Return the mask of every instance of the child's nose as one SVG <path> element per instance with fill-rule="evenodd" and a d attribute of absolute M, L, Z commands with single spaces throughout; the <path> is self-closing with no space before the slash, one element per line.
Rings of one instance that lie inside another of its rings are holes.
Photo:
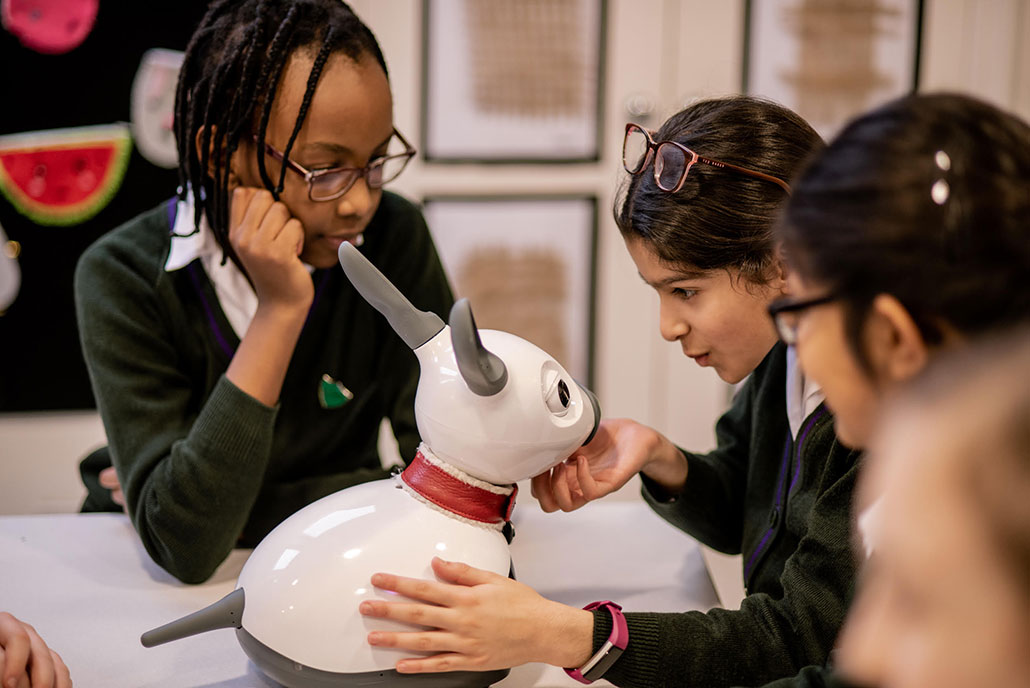
<path fill-rule="evenodd" d="M 672 309 L 666 305 L 664 299 L 660 308 L 660 320 L 659 324 L 661 336 L 666 340 L 672 342 L 676 341 L 690 330 L 689 324 Z"/>
<path fill-rule="evenodd" d="M 374 201 L 374 192 L 368 185 L 366 177 L 358 178 L 350 189 L 337 200 L 337 213 L 342 216 L 363 216 L 367 213 Z"/>

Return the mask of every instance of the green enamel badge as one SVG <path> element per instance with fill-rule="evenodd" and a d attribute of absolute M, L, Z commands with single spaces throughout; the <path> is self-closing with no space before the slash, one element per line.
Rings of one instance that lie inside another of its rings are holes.
<path fill-rule="evenodd" d="M 354 398 L 353 393 L 345 386 L 340 382 L 335 380 L 328 374 L 324 374 L 319 384 L 318 395 L 319 402 L 323 409 L 335 409 L 341 407 Z"/>

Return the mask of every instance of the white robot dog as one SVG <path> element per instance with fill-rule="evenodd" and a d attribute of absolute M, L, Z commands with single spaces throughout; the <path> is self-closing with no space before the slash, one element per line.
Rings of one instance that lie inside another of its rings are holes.
<path fill-rule="evenodd" d="M 545 352 L 511 333 L 477 329 L 467 300 L 456 302 L 445 325 L 435 314 L 419 311 L 354 247 L 344 242 L 338 253 L 346 275 L 366 300 L 382 313 L 419 358 L 420 378 L 415 401 L 416 420 L 423 442 L 414 461 L 398 476 L 345 489 L 308 505 L 277 526 L 255 549 L 240 573 L 237 589 L 209 607 L 144 634 L 141 642 L 148 647 L 218 628 L 235 628 L 240 644 L 256 666 L 276 681 L 290 687 L 400 685 L 482 688 L 503 678 L 507 671 L 401 675 L 393 669 L 398 659 L 419 654 L 367 644 L 368 631 L 411 629 L 397 622 L 360 616 L 357 605 L 367 599 L 397 599 L 392 593 L 381 594 L 369 583 L 372 573 L 382 571 L 433 580 L 430 560 L 438 555 L 506 576 L 513 570 L 508 545 L 516 481 L 536 475 L 560 462 L 592 437 L 601 418 L 597 400 Z"/>

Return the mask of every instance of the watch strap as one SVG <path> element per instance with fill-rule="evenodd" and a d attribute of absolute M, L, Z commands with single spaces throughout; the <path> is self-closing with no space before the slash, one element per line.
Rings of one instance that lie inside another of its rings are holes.
<path fill-rule="evenodd" d="M 607 671 L 620 657 L 628 644 L 628 627 L 619 605 L 607 600 L 592 603 L 583 608 L 588 611 L 606 609 L 611 619 L 611 631 L 607 639 L 601 646 L 596 653 L 581 666 L 573 669 L 565 668 L 566 673 L 577 681 L 587 684 L 592 682 L 603 676 Z"/>

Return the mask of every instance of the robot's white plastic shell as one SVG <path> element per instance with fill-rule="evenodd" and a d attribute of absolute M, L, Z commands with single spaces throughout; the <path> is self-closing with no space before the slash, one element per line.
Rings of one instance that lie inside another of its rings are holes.
<path fill-rule="evenodd" d="M 591 403 L 574 379 L 548 354 L 529 342 L 509 333 L 493 330 L 479 330 L 483 346 L 503 360 L 511 374 L 502 390 L 491 396 L 479 396 L 472 392 L 462 378 L 456 363 L 449 326 L 415 350 L 421 371 L 415 402 L 415 414 L 420 436 L 438 458 L 479 479 L 496 484 L 507 484 L 539 474 L 564 459 L 583 443 L 596 426 Z M 568 396 L 567 407 L 558 403 L 558 381 L 564 381 Z"/>
<path fill-rule="evenodd" d="M 382 572 L 433 580 L 430 562 L 434 556 L 459 561 L 506 576 L 510 569 L 510 554 L 504 537 L 498 530 L 467 524 L 426 505 L 401 488 L 394 478 L 355 486 L 326 497 L 302 509 L 275 528 L 254 551 L 241 572 L 237 586 L 245 590 L 246 602 L 241 626 L 262 643 L 294 661 L 324 671 L 350 673 L 393 669 L 398 659 L 418 653 L 373 647 L 366 642 L 370 630 L 411 630 L 410 626 L 363 617 L 356 610 L 364 599 L 397 599 L 396 595 L 376 590 L 370 583 L 371 573 Z"/>

